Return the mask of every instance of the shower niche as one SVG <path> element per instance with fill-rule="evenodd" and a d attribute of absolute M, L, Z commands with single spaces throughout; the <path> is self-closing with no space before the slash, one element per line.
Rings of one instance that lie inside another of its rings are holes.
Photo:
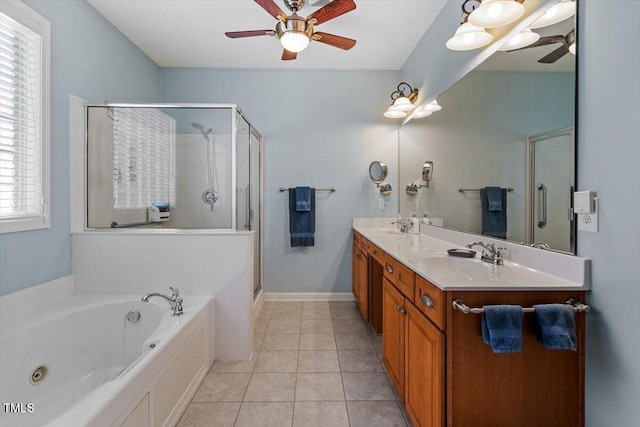
<path fill-rule="evenodd" d="M 88 105 L 86 110 L 87 130 L 86 158 L 87 164 L 86 226 L 91 229 L 112 228 L 189 229 L 235 231 L 258 231 L 260 226 L 261 180 L 261 135 L 233 104 L 148 105 L 109 104 L 105 105 Z"/>

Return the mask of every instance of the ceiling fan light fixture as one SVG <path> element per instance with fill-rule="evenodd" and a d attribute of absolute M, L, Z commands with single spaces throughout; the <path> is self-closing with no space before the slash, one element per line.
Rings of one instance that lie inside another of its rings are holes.
<path fill-rule="evenodd" d="M 287 31 L 280 36 L 280 41 L 284 49 L 288 50 L 290 52 L 297 53 L 301 52 L 307 48 L 310 42 L 309 36 L 305 32 L 291 31 Z"/>
<path fill-rule="evenodd" d="M 536 42 L 540 39 L 540 35 L 534 32 L 529 29 L 525 29 L 520 33 L 513 37 L 498 50 L 503 51 L 518 49 L 528 46 Z"/>
<path fill-rule="evenodd" d="M 457 29 L 453 37 L 447 41 L 446 46 L 448 49 L 458 51 L 473 50 L 484 46 L 490 43 L 493 39 L 493 35 L 486 32 L 484 28 L 476 26 L 469 22 L 465 22 Z"/>
<path fill-rule="evenodd" d="M 471 13 L 468 18 L 469 22 L 476 26 L 484 28 L 494 28 L 509 24 L 515 21 L 521 17 L 525 10 L 524 6 L 519 2 L 514 0 L 482 0 L 480 6 Z"/>
<path fill-rule="evenodd" d="M 550 8 L 533 23 L 529 28 L 534 29 L 546 27 L 562 21 L 576 14 L 576 5 L 574 0 L 563 0 Z"/>

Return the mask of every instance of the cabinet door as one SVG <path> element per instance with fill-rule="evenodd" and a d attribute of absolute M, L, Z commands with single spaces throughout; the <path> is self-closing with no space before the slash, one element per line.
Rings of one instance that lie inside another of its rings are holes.
<path fill-rule="evenodd" d="M 369 291 L 368 282 L 368 266 L 367 257 L 358 251 L 356 258 L 356 264 L 355 266 L 358 271 L 357 276 L 357 283 L 356 287 L 358 291 L 358 295 L 357 298 L 359 307 L 365 322 L 368 322 L 368 312 L 369 300 L 368 295 Z"/>
<path fill-rule="evenodd" d="M 352 292 L 357 301 L 359 298 L 359 288 L 358 290 L 359 282 L 359 276 L 358 259 L 361 255 L 355 243 L 354 243 L 352 251 Z"/>
<path fill-rule="evenodd" d="M 383 280 L 383 361 L 394 384 L 400 397 L 404 399 L 405 349 L 405 300 L 401 293 L 385 278 Z"/>
<path fill-rule="evenodd" d="M 442 427 L 444 423 L 444 373 L 445 369 L 444 348 L 444 334 L 415 307 L 411 304 L 407 304 L 405 344 L 405 405 L 416 427 Z"/>

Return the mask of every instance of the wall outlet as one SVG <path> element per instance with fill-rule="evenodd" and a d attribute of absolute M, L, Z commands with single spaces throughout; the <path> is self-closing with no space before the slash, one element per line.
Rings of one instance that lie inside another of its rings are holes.
<path fill-rule="evenodd" d="M 387 203 L 386 199 L 380 198 L 379 201 L 378 205 L 378 209 L 382 210 L 387 208 Z"/>
<path fill-rule="evenodd" d="M 594 232 L 598 232 L 598 198 L 594 196 L 593 201 L 593 213 L 577 213 L 578 227 L 578 231 Z"/>
<path fill-rule="evenodd" d="M 419 208 L 419 200 L 416 196 L 415 198 L 414 196 L 412 204 L 412 209 L 414 210 L 418 210 Z"/>

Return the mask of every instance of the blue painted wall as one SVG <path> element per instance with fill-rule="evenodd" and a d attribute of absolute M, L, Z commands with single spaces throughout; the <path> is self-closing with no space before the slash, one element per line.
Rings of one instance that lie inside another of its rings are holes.
<path fill-rule="evenodd" d="M 240 70 L 226 69 L 193 69 L 171 68 L 162 70 L 163 102 L 202 102 L 237 103 L 265 137 L 265 291 L 270 292 L 349 292 L 351 288 L 351 250 L 350 231 L 353 217 L 393 217 L 397 215 L 397 192 L 388 200 L 389 206 L 386 210 L 377 210 L 379 193 L 368 177 L 368 167 L 371 161 L 380 160 L 388 163 L 391 183 L 397 182 L 397 123 L 383 118 L 382 113 L 389 105 L 389 95 L 397 84 L 397 72 L 385 71 Z M 322 188 L 335 186 L 337 193 L 317 193 L 316 246 L 311 248 L 290 248 L 289 243 L 287 195 L 279 192 L 279 186 L 291 187 L 304 185 Z"/>
<path fill-rule="evenodd" d="M 0 294 L 5 294 L 71 274 L 71 254 L 69 191 L 69 95 L 73 94 L 90 101 L 99 103 L 105 100 L 116 100 L 120 102 L 158 102 L 161 97 L 159 67 L 105 19 L 91 6 L 83 0 L 25 0 L 26 4 L 51 21 L 51 229 L 4 234 L 0 235 Z"/>

